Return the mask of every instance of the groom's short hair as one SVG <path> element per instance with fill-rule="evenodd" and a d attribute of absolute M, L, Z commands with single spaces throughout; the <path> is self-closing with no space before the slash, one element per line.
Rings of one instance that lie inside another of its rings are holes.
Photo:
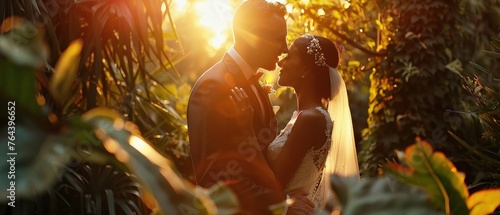
<path fill-rule="evenodd" d="M 246 31 L 254 27 L 259 27 L 266 24 L 269 19 L 273 16 L 276 15 L 284 17 L 286 13 L 286 8 L 284 4 L 277 2 L 268 2 L 265 0 L 247 0 L 240 5 L 237 9 L 234 15 L 233 20 L 233 28 L 234 36 L 237 37 L 242 31 Z"/>

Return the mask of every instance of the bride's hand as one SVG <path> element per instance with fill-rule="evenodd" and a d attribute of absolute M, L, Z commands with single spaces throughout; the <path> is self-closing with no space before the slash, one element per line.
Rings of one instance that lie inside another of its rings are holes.
<path fill-rule="evenodd" d="M 238 118 L 237 122 L 240 127 L 245 128 L 252 128 L 253 121 L 254 111 L 249 100 L 247 93 L 241 88 L 236 87 L 232 89 L 231 88 L 231 93 L 230 98 L 234 105 L 236 110 L 236 115 Z"/>
<path fill-rule="evenodd" d="M 298 190 L 289 194 L 292 199 L 292 203 L 289 207 L 287 213 L 287 215 L 310 215 L 314 214 L 315 205 L 308 197 L 308 193 L 302 190 Z"/>

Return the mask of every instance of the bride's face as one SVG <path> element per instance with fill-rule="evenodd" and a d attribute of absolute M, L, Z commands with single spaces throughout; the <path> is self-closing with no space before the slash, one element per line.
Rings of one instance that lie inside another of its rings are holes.
<path fill-rule="evenodd" d="M 278 64 L 281 68 L 279 76 L 278 84 L 281 86 L 285 86 L 296 87 L 301 80 L 306 71 L 306 67 L 305 62 L 300 58 L 299 50 L 294 42 L 290 47 L 289 51 L 286 57 L 278 62 Z"/>

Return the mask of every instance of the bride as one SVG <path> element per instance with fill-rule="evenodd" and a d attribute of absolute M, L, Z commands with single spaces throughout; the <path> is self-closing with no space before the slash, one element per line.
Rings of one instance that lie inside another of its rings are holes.
<path fill-rule="evenodd" d="M 269 146 L 267 152 L 267 159 L 273 171 L 286 193 L 292 193 L 297 190 L 304 190 L 308 192 L 308 198 L 315 203 L 315 209 L 322 209 L 330 196 L 329 180 L 328 175 L 333 174 L 344 176 L 359 176 L 359 172 L 350 111 L 348 104 L 347 94 L 344 81 L 336 69 L 339 62 L 339 53 L 334 43 L 323 37 L 305 34 L 294 41 L 290 47 L 288 55 L 278 63 L 281 68 L 278 85 L 293 87 L 297 95 L 297 109 L 286 126 Z M 252 129 L 251 123 L 253 112 L 245 92 L 241 89 L 235 88 L 232 92 L 232 99 L 242 112 L 245 129 Z"/>

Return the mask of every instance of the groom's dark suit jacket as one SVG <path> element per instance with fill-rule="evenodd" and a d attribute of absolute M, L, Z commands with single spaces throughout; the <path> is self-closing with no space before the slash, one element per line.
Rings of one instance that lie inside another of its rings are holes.
<path fill-rule="evenodd" d="M 218 181 L 224 181 L 237 195 L 244 214 L 269 214 L 268 206 L 284 201 L 285 197 L 272 171 L 267 163 L 264 155 L 270 142 L 275 138 L 277 131 L 277 125 L 274 113 L 266 94 L 258 84 L 258 79 L 247 80 L 237 64 L 227 53 L 224 58 L 205 72 L 199 79 L 194 86 L 189 99 L 187 115 L 191 154 L 195 178 L 198 185 L 207 188 L 213 185 Z M 243 88 L 248 95 L 254 111 L 253 127 L 257 137 L 252 139 L 248 129 L 243 129 L 236 123 L 241 119 L 237 115 L 234 105 L 230 102 L 230 90 L 236 86 Z M 259 92 L 257 96 L 252 90 L 250 84 L 256 84 Z M 264 106 L 263 111 L 256 97 L 259 96 Z"/>

